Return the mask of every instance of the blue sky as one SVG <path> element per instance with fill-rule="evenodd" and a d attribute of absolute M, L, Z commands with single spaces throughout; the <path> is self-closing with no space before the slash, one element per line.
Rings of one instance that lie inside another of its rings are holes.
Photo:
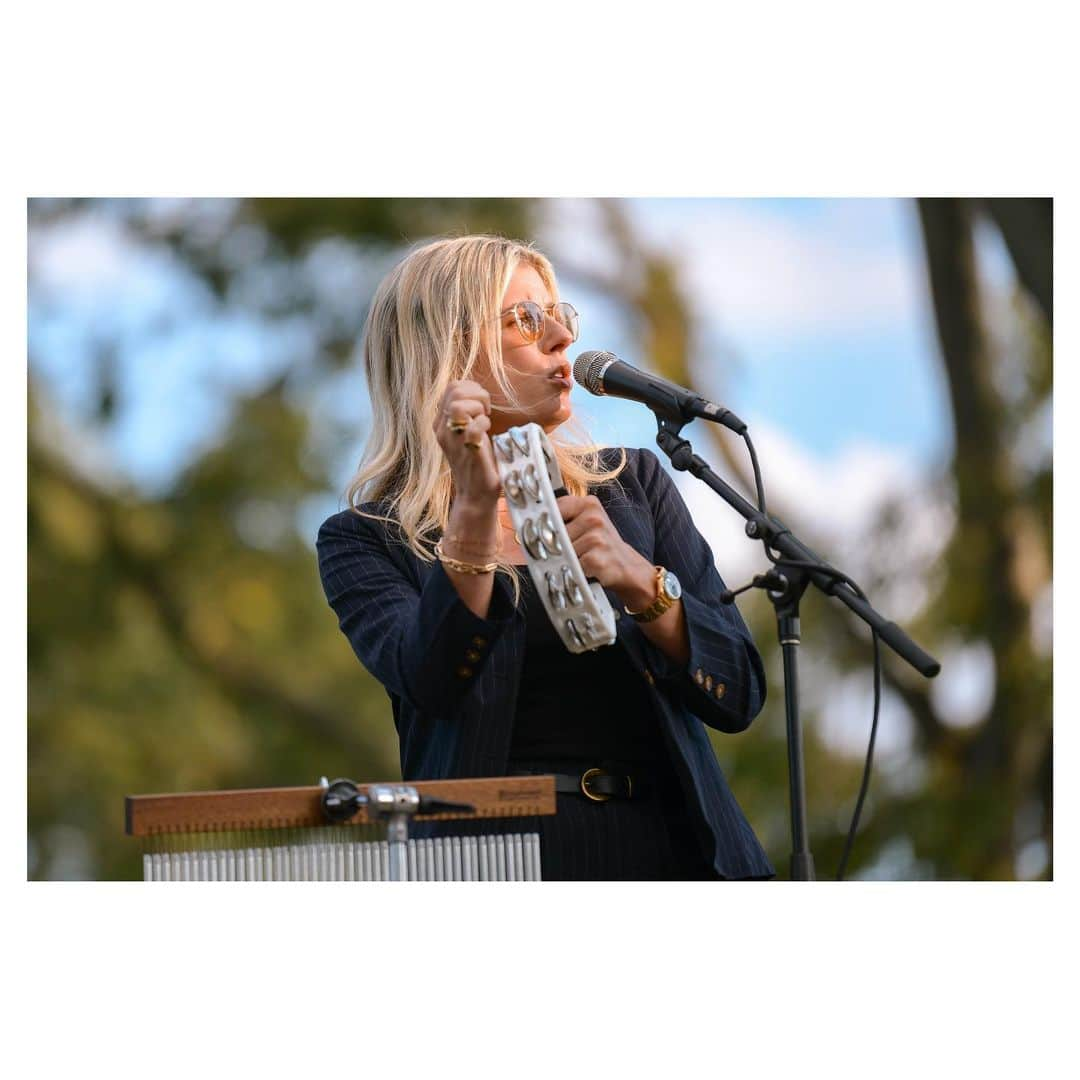
<path fill-rule="evenodd" d="M 915 209 L 908 200 L 783 200 L 637 199 L 628 204 L 636 225 L 649 242 L 679 257 L 685 285 L 703 319 L 704 340 L 695 363 L 696 389 L 736 410 L 756 431 L 772 428 L 812 459 L 826 464 L 867 445 L 895 455 L 920 470 L 941 462 L 950 452 L 950 425 L 925 280 Z M 220 314 L 206 290 L 169 254 L 134 248 L 105 216 L 93 214 L 30 236 L 32 283 L 29 326 L 35 370 L 62 403 L 76 405 L 90 392 L 87 344 L 92 336 L 116 331 L 121 344 L 117 357 L 125 406 L 106 452 L 119 470 L 149 490 L 168 484 L 173 474 L 225 423 L 229 392 L 253 387 L 282 369 L 305 346 L 306 332 L 301 324 L 269 335 L 252 319 Z M 559 253 L 601 269 L 609 258 L 589 200 L 551 200 L 552 224 L 537 239 L 559 267 Z M 574 288 L 572 277 L 563 288 L 582 310 L 582 337 L 576 349 L 607 348 L 634 364 L 643 363 L 630 327 L 602 297 Z M 655 425 L 650 412 L 637 404 L 596 399 L 575 388 L 576 409 L 592 418 L 593 432 L 601 441 L 653 446 Z M 320 405 L 357 420 L 359 441 L 366 404 L 362 378 L 347 372 Z M 991 280 L 1007 282 L 1007 265 L 989 237 L 979 249 Z M 342 483 L 356 457 L 360 442 L 342 452 Z"/>
<path fill-rule="evenodd" d="M 814 455 L 831 459 L 853 445 L 871 443 L 887 447 L 923 465 L 939 462 L 950 453 L 951 433 L 923 269 L 921 245 L 914 208 L 907 200 L 661 200 L 634 200 L 633 213 L 643 233 L 664 250 L 683 253 L 684 276 L 699 311 L 713 313 L 704 330 L 717 344 L 701 348 L 696 389 L 725 403 L 749 422 L 774 424 Z M 602 339 L 626 337 L 603 318 L 597 328 L 583 321 L 583 345 L 619 349 L 609 344 L 589 345 L 592 330 Z M 618 419 L 651 439 L 651 426 L 633 422 L 624 411 Z M 632 340 L 624 340 L 622 358 L 637 363 Z M 590 239 L 586 233 L 575 241 L 583 258 Z"/>

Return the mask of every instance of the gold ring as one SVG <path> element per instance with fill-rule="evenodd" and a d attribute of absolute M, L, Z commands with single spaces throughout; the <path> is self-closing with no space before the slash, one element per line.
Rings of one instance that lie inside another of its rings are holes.
<path fill-rule="evenodd" d="M 457 420 L 450 418 L 447 423 L 447 427 L 452 431 L 459 433 L 463 432 L 468 425 L 468 421 Z"/>

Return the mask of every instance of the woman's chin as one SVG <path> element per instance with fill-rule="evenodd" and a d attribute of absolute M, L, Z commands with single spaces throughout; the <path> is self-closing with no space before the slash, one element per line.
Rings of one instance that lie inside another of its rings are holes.
<path fill-rule="evenodd" d="M 569 401 L 566 400 L 561 402 L 558 408 L 548 411 L 547 415 L 538 421 L 546 432 L 550 434 L 554 430 L 570 419 L 572 412 Z"/>
<path fill-rule="evenodd" d="M 572 412 L 568 390 L 560 394 L 557 401 L 545 403 L 521 413 L 504 415 L 492 430 L 492 434 L 503 433 L 511 427 L 521 426 L 534 421 L 548 434 L 570 419 Z"/>

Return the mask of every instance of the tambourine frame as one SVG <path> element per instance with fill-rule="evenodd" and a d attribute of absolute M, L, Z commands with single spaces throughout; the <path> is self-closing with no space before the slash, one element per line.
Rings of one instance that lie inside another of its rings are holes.
<path fill-rule="evenodd" d="M 580 654 L 615 642 L 615 614 L 600 583 L 586 579 L 557 507 L 555 491 L 564 487 L 557 459 L 543 428 L 532 422 L 492 437 L 494 456 L 503 486 L 507 508 L 537 593 L 560 638 L 569 651 Z"/>

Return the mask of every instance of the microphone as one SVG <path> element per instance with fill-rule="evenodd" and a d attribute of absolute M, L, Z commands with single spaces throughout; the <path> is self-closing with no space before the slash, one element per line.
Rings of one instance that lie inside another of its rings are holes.
<path fill-rule="evenodd" d="M 594 395 L 619 397 L 643 403 L 664 419 L 685 422 L 697 417 L 719 423 L 740 435 L 744 435 L 748 427 L 735 414 L 689 390 L 658 376 L 639 370 L 607 351 L 588 351 L 580 354 L 573 365 L 573 375 L 576 382 Z"/>

